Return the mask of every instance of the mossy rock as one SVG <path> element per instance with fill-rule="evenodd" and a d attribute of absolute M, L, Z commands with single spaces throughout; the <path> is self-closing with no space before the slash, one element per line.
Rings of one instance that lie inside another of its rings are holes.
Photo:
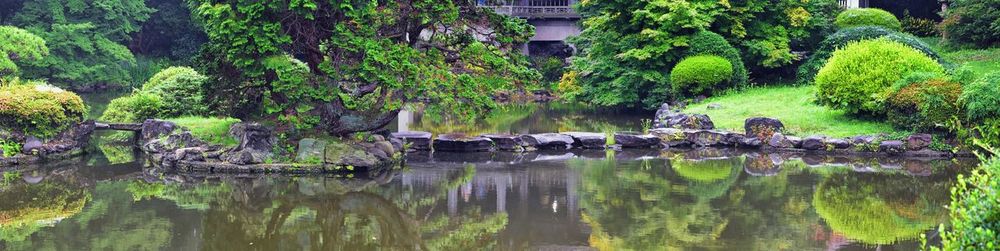
<path fill-rule="evenodd" d="M 327 143 L 324 155 L 324 163 L 336 166 L 355 167 L 374 167 L 379 165 L 380 161 L 374 154 L 367 152 L 364 148 L 354 145 L 339 141 L 331 141 Z"/>

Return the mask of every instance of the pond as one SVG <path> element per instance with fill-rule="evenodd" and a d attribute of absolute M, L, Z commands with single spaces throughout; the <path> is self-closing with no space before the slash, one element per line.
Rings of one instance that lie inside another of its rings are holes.
<path fill-rule="evenodd" d="M 391 131 L 427 131 L 435 134 L 452 133 L 463 133 L 471 135 L 507 133 L 512 134 L 523 134 L 580 131 L 584 132 L 629 131 L 642 131 L 644 120 L 651 120 L 655 115 L 651 112 L 637 112 L 614 109 L 596 108 L 581 104 L 565 104 L 557 102 L 545 103 L 511 104 L 503 105 L 487 114 L 480 119 L 469 122 L 450 119 L 446 115 L 436 119 L 429 114 L 423 113 L 419 108 L 401 112 L 395 121 L 389 126 Z"/>
<path fill-rule="evenodd" d="M 681 152 L 632 150 L 621 152 L 594 151 L 475 154 L 410 154 L 404 169 L 347 177 L 304 177 L 165 173 L 157 169 L 143 168 L 142 157 L 113 164 L 100 154 L 7 173 L 0 193 L 0 250 L 593 250 L 653 250 L 676 249 L 747 250 L 917 250 L 921 233 L 934 237 L 937 225 L 947 223 L 948 190 L 957 172 L 976 164 L 970 161 L 880 160 L 885 168 L 860 168 L 829 157 L 702 151 Z M 871 160 L 842 160 L 857 163 Z"/>

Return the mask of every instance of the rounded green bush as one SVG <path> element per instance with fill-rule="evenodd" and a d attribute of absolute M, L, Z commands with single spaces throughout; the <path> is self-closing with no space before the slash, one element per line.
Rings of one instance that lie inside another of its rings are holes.
<path fill-rule="evenodd" d="M 691 37 L 688 43 L 690 47 L 685 55 L 714 55 L 724 58 L 729 61 L 732 65 L 733 72 L 731 80 L 732 85 L 737 86 L 747 85 L 749 79 L 748 72 L 744 64 L 740 55 L 740 51 L 731 45 L 725 38 L 718 34 L 710 31 L 700 31 Z"/>
<path fill-rule="evenodd" d="M 799 68 L 797 74 L 797 79 L 800 84 L 812 84 L 817 73 L 825 64 L 834 51 L 847 45 L 848 43 L 857 41 L 880 38 L 884 38 L 905 44 L 929 56 L 948 68 L 952 65 L 945 60 L 927 44 L 918 38 L 911 35 L 890 30 L 882 27 L 872 26 L 862 26 L 840 30 L 827 37 L 812 54 Z"/>
<path fill-rule="evenodd" d="M 84 115 L 87 111 L 81 98 L 74 93 L 40 82 L 21 83 L 16 81 L 11 84 L 0 88 L 0 131 L 18 132 L 44 138 L 54 136 L 60 132 L 83 120 Z"/>
<path fill-rule="evenodd" d="M 111 101 L 102 115 L 99 120 L 103 122 L 120 123 L 137 123 L 149 119 L 156 118 L 162 115 L 163 105 L 162 99 L 158 95 L 142 92 L 140 91 L 128 96 L 115 99 Z"/>
<path fill-rule="evenodd" d="M 204 103 L 204 96 L 203 86 L 208 78 L 189 67 L 169 67 L 156 74 L 152 77 L 143 85 L 142 92 L 148 93 L 159 96 L 162 102 L 162 115 L 170 117 L 174 117 L 184 115 L 201 115 L 207 112 L 207 107 Z"/>
<path fill-rule="evenodd" d="M 878 115 L 883 113 L 881 104 L 891 92 L 891 85 L 909 73 L 914 72 L 926 72 L 944 74 L 945 70 L 939 63 L 917 50 L 898 42 L 883 38 L 853 42 L 842 49 L 835 51 L 829 61 L 819 72 L 816 77 L 817 97 L 819 103 L 855 114 L 865 113 Z"/>
<path fill-rule="evenodd" d="M 965 104 L 968 118 L 974 121 L 981 121 L 990 118 L 996 118 L 1000 117 L 1000 71 L 996 71 L 988 74 L 973 83 L 966 85 L 960 97 L 960 101 Z"/>
<path fill-rule="evenodd" d="M 733 69 L 732 64 L 727 60 L 719 56 L 707 55 L 700 55 L 686 58 L 677 64 L 671 72 L 670 79 L 675 92 L 695 95 L 704 94 L 708 94 L 717 89 L 722 87 L 732 79 Z"/>
<path fill-rule="evenodd" d="M 881 26 L 896 31 L 900 31 L 902 27 L 901 22 L 892 13 L 876 8 L 860 8 L 856 9 L 851 9 L 843 11 L 836 17 L 835 24 L 841 29 L 863 26 Z"/>

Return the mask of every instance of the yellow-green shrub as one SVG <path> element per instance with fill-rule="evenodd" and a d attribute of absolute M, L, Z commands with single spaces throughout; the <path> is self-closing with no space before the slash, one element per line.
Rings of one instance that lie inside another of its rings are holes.
<path fill-rule="evenodd" d="M 671 71 L 670 79 L 674 92 L 677 93 L 697 95 L 702 94 L 709 94 L 714 90 L 720 89 L 732 79 L 733 67 L 729 61 L 722 57 L 710 55 L 701 55 L 686 58 L 677 64 Z"/>
<path fill-rule="evenodd" d="M 857 114 L 862 113 L 881 114 L 883 100 L 891 93 L 891 85 L 906 75 L 912 72 L 926 72 L 944 75 L 944 69 L 939 63 L 917 50 L 903 44 L 883 38 L 868 40 L 850 43 L 845 47 L 834 52 L 832 56 L 816 76 L 817 98 L 820 103 L 832 107 L 845 110 L 850 113 Z"/>
<path fill-rule="evenodd" d="M 968 119 L 975 121 L 980 121 L 989 118 L 995 118 L 1000 117 L 1000 71 L 996 71 L 988 74 L 976 81 L 966 86 L 965 91 L 961 94 L 961 99 L 966 105 Z"/>
<path fill-rule="evenodd" d="M 185 115 L 202 115 L 207 111 L 207 107 L 204 103 L 204 96 L 203 85 L 208 78 L 189 67 L 170 67 L 159 72 L 152 77 L 143 85 L 142 92 L 160 96 L 163 105 L 162 110 L 163 115 L 171 117 Z"/>
<path fill-rule="evenodd" d="M 14 131 L 45 138 L 53 136 L 74 124 L 83 120 L 86 109 L 82 99 L 74 93 L 51 86 L 41 82 L 30 82 L 26 83 L 16 83 L 6 86 L 0 87 L 0 126 L 3 130 Z"/>
<path fill-rule="evenodd" d="M 99 120 L 103 122 L 124 123 L 134 123 L 141 122 L 147 119 L 157 118 L 161 114 L 163 104 L 161 98 L 157 95 L 141 92 L 136 92 L 134 94 L 112 100 L 102 115 Z"/>
<path fill-rule="evenodd" d="M 892 13 L 876 8 L 859 8 L 857 9 L 851 9 L 841 12 L 836 18 L 835 23 L 840 29 L 863 26 L 878 26 L 883 27 L 897 31 L 900 31 L 902 26 L 901 22 Z"/>

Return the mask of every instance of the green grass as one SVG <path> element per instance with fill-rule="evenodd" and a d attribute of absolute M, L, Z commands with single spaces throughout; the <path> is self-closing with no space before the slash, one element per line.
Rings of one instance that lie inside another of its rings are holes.
<path fill-rule="evenodd" d="M 776 86 L 774 87 L 755 87 L 707 99 L 703 102 L 689 105 L 683 112 L 687 113 L 706 114 L 712 119 L 716 127 L 743 133 L 744 119 L 752 117 L 769 117 L 781 120 L 786 128 L 786 134 L 799 136 L 822 135 L 834 137 L 841 137 L 898 132 L 890 124 L 865 120 L 848 116 L 844 112 L 821 106 L 814 103 L 814 86 Z M 709 110 L 706 106 L 713 103 L 720 104 L 722 108 Z"/>
<path fill-rule="evenodd" d="M 233 118 L 220 118 L 198 117 L 181 117 L 167 120 L 173 122 L 182 127 L 186 128 L 191 131 L 192 135 L 207 142 L 215 144 L 220 144 L 226 146 L 234 146 L 238 144 L 236 140 L 229 136 L 228 131 L 233 124 L 240 122 L 240 120 Z"/>
<path fill-rule="evenodd" d="M 1000 71 L 1000 48 L 977 49 L 971 48 L 958 48 L 943 42 L 937 37 L 926 37 L 921 39 L 933 47 L 937 51 L 947 60 L 954 63 L 958 66 L 968 69 L 975 73 L 977 77 L 993 71 Z"/>

